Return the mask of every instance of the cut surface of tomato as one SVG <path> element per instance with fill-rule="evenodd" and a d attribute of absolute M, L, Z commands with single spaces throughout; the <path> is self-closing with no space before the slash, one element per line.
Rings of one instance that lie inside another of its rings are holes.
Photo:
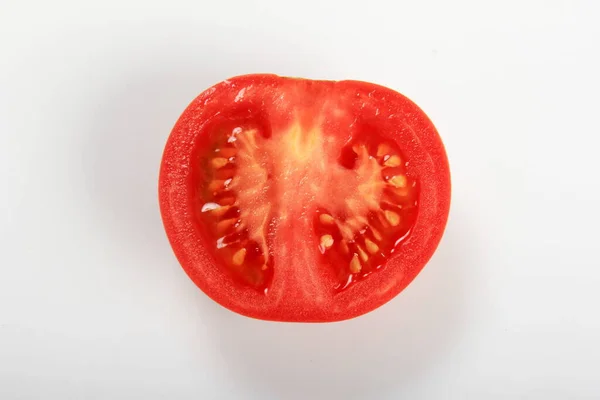
<path fill-rule="evenodd" d="M 169 240 L 182 267 L 199 288 L 221 305 L 246 316 L 274 321 L 321 322 L 344 320 L 372 311 L 400 293 L 424 267 L 440 242 L 447 220 L 450 202 L 450 174 L 445 150 L 436 129 L 421 109 L 403 95 L 382 86 L 360 81 L 323 81 L 259 74 L 235 77 L 217 84 L 201 93 L 185 110 L 173 128 L 164 151 L 159 180 L 159 197 L 162 217 Z"/>

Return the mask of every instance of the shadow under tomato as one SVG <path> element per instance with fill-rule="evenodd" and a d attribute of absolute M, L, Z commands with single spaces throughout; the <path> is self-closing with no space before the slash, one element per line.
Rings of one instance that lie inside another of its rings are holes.
<path fill-rule="evenodd" d="M 226 359 L 236 384 L 243 384 L 262 393 L 271 393 L 273 399 L 337 398 L 342 399 L 397 399 L 404 389 L 417 384 L 435 365 L 444 361 L 448 351 L 457 344 L 464 326 L 464 279 L 473 262 L 466 259 L 468 253 L 464 247 L 469 234 L 459 227 L 449 226 L 442 244 L 429 264 L 415 280 L 397 297 L 377 310 L 356 319 L 330 324 L 296 324 L 263 322 L 232 315 L 225 317 L 220 310 L 213 313 L 211 323 L 215 322 L 221 352 Z"/>
<path fill-rule="evenodd" d="M 86 194 L 96 207 L 98 227 L 127 245 L 125 250 L 140 262 L 136 267 L 141 280 L 154 273 L 164 278 L 162 270 L 168 269 L 181 278 L 176 285 L 181 285 L 180 290 L 199 294 L 191 300 L 202 299 L 188 308 L 197 314 L 198 324 L 209 328 L 225 365 L 226 379 L 247 394 L 244 398 L 273 399 L 341 398 L 346 399 L 383 398 L 425 375 L 457 341 L 463 328 L 463 284 L 470 261 L 465 258 L 468 253 L 464 247 L 471 237 L 466 229 L 450 225 L 442 245 L 428 266 L 406 290 L 390 303 L 371 313 L 353 320 L 330 324 L 292 324 L 257 321 L 234 314 L 213 303 L 188 282 L 172 255 L 160 219 L 157 196 L 158 167 L 167 136 L 177 118 L 190 101 L 202 90 L 228 76 L 246 72 L 265 71 L 265 64 L 245 59 L 245 71 L 233 66 L 240 60 L 236 54 L 223 54 L 209 45 L 203 52 L 209 63 L 181 65 L 185 61 L 171 62 L 150 55 L 131 66 L 131 73 L 118 78 L 108 94 L 99 94 L 98 113 L 91 118 L 96 123 L 83 150 Z M 283 60 L 279 70 L 271 63 L 272 71 L 294 75 L 312 75 L 310 70 L 287 70 Z M 205 356 L 191 337 L 186 336 L 190 342 L 183 344 L 200 358 Z"/>

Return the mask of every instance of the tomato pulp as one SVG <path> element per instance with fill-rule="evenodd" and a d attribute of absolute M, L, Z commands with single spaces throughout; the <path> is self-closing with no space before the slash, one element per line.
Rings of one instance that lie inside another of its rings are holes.
<path fill-rule="evenodd" d="M 409 284 L 429 260 L 441 239 L 447 220 L 450 202 L 450 172 L 443 144 L 433 124 L 419 107 L 398 92 L 375 84 L 356 81 L 323 81 L 258 74 L 236 77 L 219 83 L 200 94 L 185 110 L 173 128 L 164 150 L 159 179 L 160 208 L 167 235 L 180 264 L 197 286 L 222 306 L 246 316 L 275 321 L 322 322 L 349 319 L 371 311 L 393 298 Z"/>

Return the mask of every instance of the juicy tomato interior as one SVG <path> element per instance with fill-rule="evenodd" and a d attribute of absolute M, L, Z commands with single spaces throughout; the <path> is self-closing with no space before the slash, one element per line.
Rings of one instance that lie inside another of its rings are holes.
<path fill-rule="evenodd" d="M 356 287 L 351 296 L 377 297 L 377 290 L 365 283 L 383 272 L 390 260 L 405 258 L 409 265 L 415 254 L 403 254 L 404 244 L 411 242 L 421 211 L 423 194 L 431 201 L 432 173 L 422 170 L 434 161 L 431 154 L 421 150 L 410 119 L 423 116 L 415 106 L 399 94 L 374 85 L 297 79 L 259 75 L 236 78 L 211 88 L 190 105 L 176 126 L 165 151 L 161 181 L 169 172 L 183 179 L 173 188 L 185 191 L 183 221 L 173 217 L 172 196 L 160 202 L 168 233 L 180 260 L 197 284 L 219 302 L 243 314 L 266 319 L 287 320 L 336 320 L 358 315 L 378 306 L 381 300 L 366 301 L 365 309 L 355 310 L 358 300 L 345 312 L 340 304 L 333 313 L 325 309 Z M 449 184 L 445 154 L 438 138 L 441 161 L 441 187 L 441 216 L 437 216 L 438 224 L 444 224 L 448 210 Z M 415 275 L 432 253 L 441 236 L 439 229 L 433 241 L 412 271 L 397 270 L 396 275 Z M 401 290 L 406 280 L 383 278 L 376 285 L 385 291 Z M 178 132 L 183 132 L 173 151 L 181 153 L 178 166 L 170 162 L 169 147 Z M 178 230 L 187 231 L 188 243 L 173 243 Z M 398 109 L 397 101 L 406 102 L 412 115 Z M 201 255 L 202 261 L 191 262 L 194 250 Z M 437 137 L 432 125 L 424 119 L 427 128 Z M 169 225 L 167 219 L 180 222 Z"/>

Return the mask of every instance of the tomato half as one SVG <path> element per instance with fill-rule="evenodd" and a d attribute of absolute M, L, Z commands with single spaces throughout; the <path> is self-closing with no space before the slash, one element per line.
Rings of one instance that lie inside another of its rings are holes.
<path fill-rule="evenodd" d="M 353 318 L 377 308 L 399 294 L 425 266 L 441 240 L 448 216 L 450 200 L 450 174 L 445 150 L 436 129 L 421 109 L 403 95 L 382 86 L 358 81 L 321 81 L 261 74 L 240 76 L 219 83 L 200 94 L 185 110 L 173 128 L 164 150 L 159 181 L 160 208 L 167 235 L 180 264 L 197 286 L 222 306 L 249 317 L 277 321 L 322 322 Z"/>

